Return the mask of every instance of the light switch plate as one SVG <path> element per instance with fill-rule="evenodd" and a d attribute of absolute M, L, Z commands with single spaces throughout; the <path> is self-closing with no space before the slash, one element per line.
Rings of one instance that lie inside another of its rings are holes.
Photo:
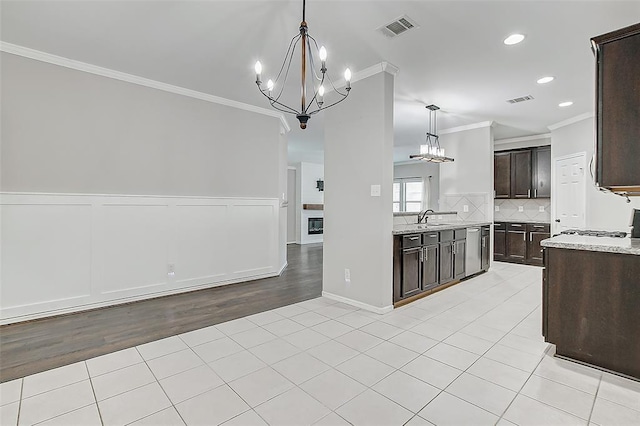
<path fill-rule="evenodd" d="M 522 206 L 518 206 L 518 212 L 522 212 L 524 211 L 524 207 Z"/>
<path fill-rule="evenodd" d="M 463 212 L 468 212 L 469 210 L 469 206 L 467 205 L 463 205 Z"/>
<path fill-rule="evenodd" d="M 499 205 L 495 205 L 495 211 L 498 212 L 500 211 L 500 207 Z"/>
<path fill-rule="evenodd" d="M 374 197 L 380 197 L 381 195 L 381 186 L 379 185 L 371 185 L 371 196 Z"/>

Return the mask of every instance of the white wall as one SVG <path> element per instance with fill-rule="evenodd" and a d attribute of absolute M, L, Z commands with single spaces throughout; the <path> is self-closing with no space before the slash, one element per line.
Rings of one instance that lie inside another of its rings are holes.
<path fill-rule="evenodd" d="M 392 240 L 393 118 L 394 76 L 381 69 L 377 74 L 355 82 L 348 100 L 338 106 L 325 110 L 325 184 L 323 294 L 369 309 L 380 312 L 390 310 L 392 305 Z M 381 185 L 381 197 L 371 197 L 371 185 Z M 345 282 L 345 268 L 351 271 L 351 282 Z"/>
<path fill-rule="evenodd" d="M 424 208 L 429 208 L 435 210 L 439 210 L 438 204 L 439 198 L 439 183 L 440 165 L 436 163 L 422 162 L 409 164 L 394 164 L 394 179 L 399 178 L 409 178 L 418 177 L 424 180 L 429 189 L 429 204 Z"/>
<path fill-rule="evenodd" d="M 617 231 L 628 231 L 632 208 L 640 209 L 640 197 L 630 197 L 632 203 L 627 203 L 625 199 L 619 196 L 599 191 L 594 184 L 590 174 L 587 169 L 586 208 L 586 229 Z M 555 178 L 555 159 L 564 156 L 581 152 L 586 152 L 587 165 L 594 154 L 594 119 L 593 116 L 569 125 L 552 130 L 552 172 Z M 555 185 L 552 185 L 552 204 L 554 200 Z"/>
<path fill-rule="evenodd" d="M 470 216 L 471 219 L 493 221 L 493 192 L 494 188 L 493 181 L 494 177 L 493 162 L 494 145 L 492 127 L 487 123 L 481 127 L 453 132 L 440 135 L 440 143 L 448 157 L 453 157 L 455 161 L 450 163 L 442 163 L 440 167 L 440 208 L 444 210 L 452 208 L 444 198 L 451 197 L 456 200 L 463 199 L 462 203 L 469 201 L 477 204 L 484 217 L 478 215 Z"/>
<path fill-rule="evenodd" d="M 106 194 L 121 196 L 138 196 L 137 201 L 126 198 L 127 212 L 155 231 L 135 243 L 140 252 L 156 253 L 176 227 L 172 225 L 175 215 L 165 208 L 151 208 L 143 201 L 149 197 L 238 198 L 276 205 L 276 222 L 267 222 L 265 233 L 275 232 L 276 242 L 264 250 L 275 253 L 275 260 L 269 264 L 270 275 L 277 273 L 286 261 L 286 212 L 278 204 L 286 187 L 286 135 L 281 131 L 279 118 L 126 82 L 6 53 L 1 53 L 2 108 L 0 190 L 3 203 L 1 217 L 3 231 L 23 243 L 20 247 L 8 243 L 3 233 L 1 256 L 2 290 L 10 294 L 38 269 L 46 271 L 50 263 L 26 262 L 24 256 L 42 251 L 57 255 L 68 249 L 79 257 L 78 263 L 61 263 L 46 280 L 36 274 L 38 281 L 32 292 L 37 295 L 39 286 L 50 296 L 49 302 L 69 297 L 54 291 L 68 274 L 83 273 L 83 256 L 78 254 L 73 236 L 87 234 L 71 229 L 69 234 L 39 226 L 51 241 L 32 240 L 28 224 L 35 221 L 54 228 L 62 210 L 68 209 L 78 216 L 78 226 L 83 227 L 90 217 L 92 227 L 105 218 L 86 214 L 91 203 L 83 199 L 76 210 L 63 201 L 60 210 L 49 206 L 30 209 L 4 203 L 12 194 L 27 193 L 33 206 L 48 204 L 48 194 L 76 194 L 93 199 Z M 144 277 L 145 272 L 131 271 L 135 279 L 126 285 L 143 288 L 150 294 L 162 288 L 147 284 L 158 281 L 156 275 Z M 230 265 L 245 258 L 246 267 L 235 265 L 234 270 L 249 270 L 254 261 L 241 252 L 233 252 L 239 258 L 227 259 Z M 115 233 L 125 248 L 136 227 L 124 228 Z M 252 213 L 242 214 L 250 230 L 263 219 Z M 215 247 L 204 246 L 213 256 L 228 242 L 223 239 L 214 239 Z M 192 225 L 207 235 L 209 217 L 205 213 L 201 223 Z M 154 273 L 167 273 L 167 258 L 153 266 Z M 2 310 L 17 308 L 12 301 L 3 297 Z M 78 246 L 86 247 L 95 243 L 82 240 Z M 210 284 L 220 283 L 217 278 L 212 278 Z M 90 251 L 92 258 L 101 254 Z M 205 264 L 193 268 L 207 269 Z M 16 265 L 29 269 L 17 270 Z"/>

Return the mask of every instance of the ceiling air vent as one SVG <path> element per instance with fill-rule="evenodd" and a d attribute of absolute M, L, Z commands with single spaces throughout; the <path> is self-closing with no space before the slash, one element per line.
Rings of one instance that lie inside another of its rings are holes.
<path fill-rule="evenodd" d="M 527 101 L 535 99 L 534 98 L 534 97 L 530 95 L 528 95 L 526 96 L 520 97 L 512 99 L 507 100 L 506 102 L 513 104 Z"/>
<path fill-rule="evenodd" d="M 412 19 L 405 15 L 383 26 L 378 29 L 384 34 L 389 37 L 394 37 L 399 35 L 409 30 L 418 26 Z"/>

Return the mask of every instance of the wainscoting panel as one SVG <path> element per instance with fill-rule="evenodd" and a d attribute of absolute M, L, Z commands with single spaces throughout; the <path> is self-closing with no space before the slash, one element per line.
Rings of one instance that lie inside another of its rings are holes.
<path fill-rule="evenodd" d="M 1 219 L 2 223 L 1 246 L 2 265 L 1 270 L 1 306 L 21 307 L 27 310 L 44 302 L 55 302 L 59 304 L 76 303 L 75 299 L 83 299 L 89 297 L 91 292 L 91 204 L 58 205 L 50 204 L 1 205 Z"/>
<path fill-rule="evenodd" d="M 41 194 L 0 193 L 1 246 L 0 257 L 0 325 L 13 322 L 214 286 L 277 275 L 279 271 L 279 211 L 277 199 L 242 199 L 230 198 Z"/>

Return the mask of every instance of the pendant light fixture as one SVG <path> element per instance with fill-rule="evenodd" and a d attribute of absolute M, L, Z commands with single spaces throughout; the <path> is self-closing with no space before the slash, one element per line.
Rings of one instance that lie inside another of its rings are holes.
<path fill-rule="evenodd" d="M 308 26 L 306 20 L 306 0 L 303 0 L 302 19 L 299 29 L 299 33 L 291 39 L 284 60 L 275 80 L 268 79 L 266 87 L 262 87 L 262 64 L 258 60 L 255 65 L 256 83 L 260 91 L 269 101 L 272 107 L 282 112 L 295 114 L 300 123 L 300 128 L 305 130 L 308 121 L 312 115 L 343 101 L 348 95 L 350 91 L 351 70 L 347 68 L 344 73 L 344 78 L 346 85 L 344 92 L 338 91 L 327 73 L 326 62 L 327 52 L 324 46 L 319 47 L 316 41 L 308 32 Z M 295 108 L 285 104 L 280 99 L 284 91 L 294 55 L 299 44 L 301 55 L 301 82 L 300 86 L 301 100 L 299 107 Z M 329 103 L 325 102 L 325 95 L 327 82 L 335 94 Z M 317 57 L 320 61 L 319 70 L 313 52 L 317 52 Z"/>
<path fill-rule="evenodd" d="M 429 110 L 429 120 L 428 131 L 426 134 L 426 144 L 420 145 L 420 153 L 408 156 L 412 159 L 418 159 L 423 161 L 439 163 L 446 162 L 453 162 L 454 158 L 446 157 L 445 154 L 444 149 L 440 147 L 439 141 L 439 137 L 437 134 L 437 125 L 436 116 L 437 112 L 440 108 L 437 106 L 432 104 L 425 107 Z"/>

